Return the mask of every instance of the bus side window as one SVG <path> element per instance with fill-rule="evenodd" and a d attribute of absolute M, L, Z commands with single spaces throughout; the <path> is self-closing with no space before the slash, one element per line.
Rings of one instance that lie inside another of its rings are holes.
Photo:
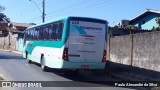
<path fill-rule="evenodd" d="M 40 41 L 41 39 L 41 28 L 39 26 L 38 30 L 39 32 L 39 36 L 38 37 Z"/>
<path fill-rule="evenodd" d="M 46 31 L 44 25 L 42 28 L 42 33 L 43 31 L 42 36 L 43 36 L 42 40 L 46 40 Z"/>
<path fill-rule="evenodd" d="M 58 41 L 60 38 L 60 23 L 57 23 L 57 27 L 56 32 L 57 36 L 56 34 L 57 37 L 56 38 Z"/>
<path fill-rule="evenodd" d="M 26 31 L 25 34 L 25 40 L 28 40 L 28 31 Z"/>
<path fill-rule="evenodd" d="M 55 39 L 57 42 L 58 38 L 58 30 L 59 32 L 58 27 L 58 23 L 56 23 L 55 28 Z"/>
<path fill-rule="evenodd" d="M 43 36 L 42 40 L 46 40 L 45 29 L 44 25 L 42 28 L 42 33 L 43 31 L 42 36 Z"/>
<path fill-rule="evenodd" d="M 58 25 L 58 39 L 61 40 L 62 36 L 63 26 L 63 22 L 60 22 Z"/>
<path fill-rule="evenodd" d="M 38 28 L 36 28 L 35 31 L 35 40 L 38 40 Z"/>
<path fill-rule="evenodd" d="M 43 29 L 44 28 L 40 27 L 40 40 L 43 40 Z"/>
<path fill-rule="evenodd" d="M 34 29 L 32 29 L 32 40 L 34 40 Z"/>
<path fill-rule="evenodd" d="M 27 30 L 27 40 L 29 40 L 29 30 Z"/>
<path fill-rule="evenodd" d="M 52 40 L 52 25 L 49 25 L 48 29 L 49 28 L 48 32 L 49 30 L 48 35 L 49 33 L 49 40 Z"/>
<path fill-rule="evenodd" d="M 33 29 L 33 40 L 35 40 L 35 29 Z"/>
<path fill-rule="evenodd" d="M 28 33 L 28 40 L 31 40 L 31 30 L 29 28 Z"/>
<path fill-rule="evenodd" d="M 45 29 L 45 36 L 46 40 L 49 40 L 49 26 L 46 26 Z"/>
<path fill-rule="evenodd" d="M 53 24 L 52 26 L 52 30 L 51 39 L 53 40 L 57 39 L 55 38 L 56 36 L 56 31 L 55 33 L 56 29 L 56 24 Z"/>
<path fill-rule="evenodd" d="M 31 34 L 31 40 L 33 40 L 33 30 L 32 29 L 30 30 Z"/>
<path fill-rule="evenodd" d="M 37 32 L 37 40 L 40 40 L 40 35 L 39 34 L 40 32 L 38 27 Z"/>

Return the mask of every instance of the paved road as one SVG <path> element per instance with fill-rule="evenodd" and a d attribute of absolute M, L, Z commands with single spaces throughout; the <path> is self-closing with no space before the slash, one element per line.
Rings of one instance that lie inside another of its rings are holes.
<path fill-rule="evenodd" d="M 79 74 L 75 74 L 70 72 L 71 71 L 61 70 L 53 69 L 48 72 L 43 72 L 38 64 L 27 64 L 26 60 L 22 58 L 22 56 L 23 55 L 10 52 L 0 51 L 0 76 L 3 76 L 5 80 L 12 81 L 71 81 L 88 80 L 93 80 L 97 78 L 93 77 L 87 77 L 86 73 L 84 73 L 80 71 Z M 52 89 L 61 90 L 108 90 L 106 89 L 113 90 L 128 90 L 127 88 L 113 87 L 55 87 L 51 88 L 29 88 L 29 89 L 30 89 L 35 90 L 54 90 Z M 28 90 L 28 89 L 28 88 L 6 88 L 0 88 L 0 90 Z M 98 85 L 95 83 L 89 83 L 89 85 L 93 86 Z M 80 83 L 84 84 L 87 82 L 82 82 Z M 107 79 L 110 80 L 115 80 L 113 79 Z M 59 84 L 61 84 L 60 82 Z"/>

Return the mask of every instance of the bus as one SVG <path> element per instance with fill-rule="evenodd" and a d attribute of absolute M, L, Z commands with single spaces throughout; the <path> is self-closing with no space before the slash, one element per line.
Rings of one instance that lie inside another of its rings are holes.
<path fill-rule="evenodd" d="M 24 44 L 23 57 L 27 59 L 28 63 L 35 62 L 40 64 L 43 71 L 47 70 L 47 68 L 68 69 L 78 70 L 79 69 L 103 69 L 105 68 L 106 58 L 107 36 L 108 30 L 108 25 L 107 21 L 99 19 L 94 18 L 82 17 L 67 17 L 50 22 L 49 22 L 27 28 L 24 33 Z"/>

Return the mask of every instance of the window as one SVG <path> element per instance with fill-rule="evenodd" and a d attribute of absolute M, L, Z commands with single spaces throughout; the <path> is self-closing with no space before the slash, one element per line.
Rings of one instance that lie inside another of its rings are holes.
<path fill-rule="evenodd" d="M 34 31 L 35 30 L 31 29 L 31 40 L 34 40 Z"/>
<path fill-rule="evenodd" d="M 31 40 L 31 32 L 29 28 L 28 33 L 28 40 Z"/>
<path fill-rule="evenodd" d="M 32 40 L 35 40 L 35 29 L 32 29 Z"/>
<path fill-rule="evenodd" d="M 62 36 L 63 26 L 63 22 L 60 22 L 58 25 L 58 39 L 61 40 Z"/>
<path fill-rule="evenodd" d="M 49 36 L 49 40 L 53 39 L 52 38 L 51 35 L 52 37 L 52 26 L 54 25 L 50 24 L 49 27 L 49 33 L 48 31 Z"/>
<path fill-rule="evenodd" d="M 31 28 L 33 29 L 28 29 L 25 34 L 25 38 L 28 40 L 61 40 L 62 36 L 63 28 L 64 24 L 61 20 L 60 22 L 56 22 L 51 24 L 40 26 L 42 27 Z"/>
<path fill-rule="evenodd" d="M 49 26 L 45 26 L 44 28 L 44 32 L 45 40 L 49 40 Z"/>
<path fill-rule="evenodd" d="M 41 26 L 39 29 L 39 34 L 40 36 L 39 35 L 40 40 L 43 40 L 43 28 Z"/>
<path fill-rule="evenodd" d="M 46 40 L 46 33 L 44 25 L 42 28 L 42 40 Z"/>
<path fill-rule="evenodd" d="M 39 38 L 39 32 L 37 27 L 35 30 L 35 40 L 39 40 L 38 36 Z"/>
<path fill-rule="evenodd" d="M 63 22 L 56 22 L 58 23 L 54 23 L 51 25 L 51 29 L 49 30 L 52 30 L 48 33 L 51 35 L 51 39 L 54 40 L 61 40 L 62 36 L 63 26 Z"/>
<path fill-rule="evenodd" d="M 51 39 L 54 40 L 56 39 L 56 24 L 53 24 L 52 27 L 52 32 Z"/>
<path fill-rule="evenodd" d="M 28 40 L 28 31 L 26 31 L 25 34 L 25 39 Z"/>

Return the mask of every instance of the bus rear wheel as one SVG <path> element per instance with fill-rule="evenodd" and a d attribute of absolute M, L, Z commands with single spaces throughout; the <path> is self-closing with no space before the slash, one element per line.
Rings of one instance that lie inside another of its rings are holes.
<path fill-rule="evenodd" d="M 48 68 L 45 64 L 45 59 L 43 55 L 41 58 L 41 67 L 43 71 L 47 71 L 48 69 Z"/>

